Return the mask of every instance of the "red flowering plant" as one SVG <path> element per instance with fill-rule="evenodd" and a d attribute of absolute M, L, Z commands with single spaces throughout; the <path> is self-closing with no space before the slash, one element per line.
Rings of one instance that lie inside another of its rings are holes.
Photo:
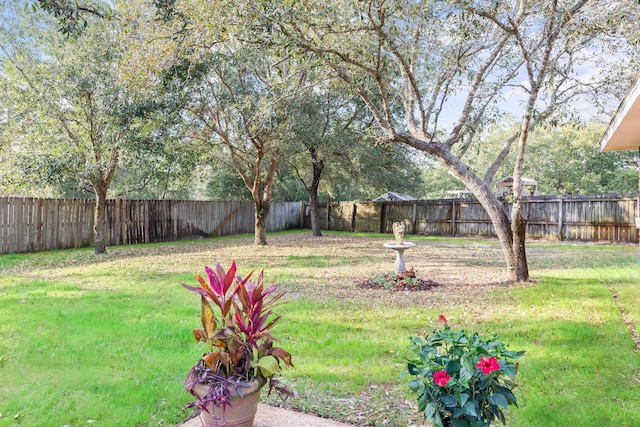
<path fill-rule="evenodd" d="M 381 286 L 386 289 L 391 290 L 409 290 L 416 287 L 419 283 L 419 279 L 417 277 L 417 272 L 413 267 L 408 270 L 400 273 L 389 273 L 377 275 L 373 280 L 374 283 Z"/>
<path fill-rule="evenodd" d="M 415 377 L 408 384 L 409 388 L 417 394 L 418 407 L 425 419 L 432 419 L 436 427 L 487 427 L 497 419 L 506 425 L 504 411 L 511 405 L 518 406 L 513 390 L 516 386 L 513 380 L 517 372 L 517 364 L 513 361 L 523 356 L 524 352 L 508 350 L 498 339 L 495 334 L 486 338 L 481 337 L 475 332 L 470 334 L 463 330 L 454 329 L 449 326 L 445 317 L 441 314 L 439 318 L 443 326 L 424 338 L 418 337 L 412 338 L 409 348 L 417 356 L 408 360 L 408 368 L 403 375 L 409 374 Z"/>

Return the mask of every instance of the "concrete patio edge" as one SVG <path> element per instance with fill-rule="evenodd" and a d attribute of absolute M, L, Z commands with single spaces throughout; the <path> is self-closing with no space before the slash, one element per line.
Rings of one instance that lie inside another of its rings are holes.
<path fill-rule="evenodd" d="M 257 412 L 254 423 L 254 427 L 348 427 L 352 425 L 332 420 L 281 408 L 275 407 L 260 403 Z M 203 427 L 198 416 L 189 420 L 179 427 Z"/>

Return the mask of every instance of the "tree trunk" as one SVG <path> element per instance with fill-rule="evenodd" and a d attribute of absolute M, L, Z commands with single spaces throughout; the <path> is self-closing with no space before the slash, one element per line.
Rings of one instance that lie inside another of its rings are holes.
<path fill-rule="evenodd" d="M 322 237 L 319 220 L 318 199 L 318 190 L 324 166 L 324 162 L 322 160 L 318 160 L 317 152 L 313 146 L 309 150 L 311 155 L 313 168 L 313 176 L 311 185 L 309 189 L 310 211 L 311 226 L 314 237 Z"/>
<path fill-rule="evenodd" d="M 449 150 L 441 144 L 433 143 L 427 145 L 419 144 L 412 145 L 411 139 L 408 144 L 435 156 L 445 165 L 452 175 L 463 183 L 476 197 L 487 213 L 494 227 L 495 232 L 501 244 L 503 254 L 509 275 L 510 280 L 517 280 L 516 267 L 516 260 L 514 252 L 513 237 L 511 230 L 511 224 L 503 208 L 502 203 L 492 191 L 488 183 L 484 181 L 477 176 Z"/>
<path fill-rule="evenodd" d="M 258 201 L 254 201 L 255 213 L 254 241 L 254 245 L 267 245 L 266 232 L 267 219 L 270 208 L 270 202 L 264 201 L 262 202 Z"/>
<path fill-rule="evenodd" d="M 319 211 L 318 207 L 317 194 L 310 194 L 310 218 L 311 222 L 312 234 L 315 237 L 321 237 L 323 236 L 320 225 L 319 220 Z"/>
<path fill-rule="evenodd" d="M 529 278 L 525 244 L 526 234 L 526 220 L 522 214 L 522 174 L 524 163 L 526 146 L 531 125 L 532 113 L 539 88 L 539 85 L 534 85 L 529 100 L 527 112 L 523 118 L 521 126 L 515 165 L 513 171 L 513 195 L 512 218 L 511 230 L 513 237 L 513 251 L 515 258 L 515 280 L 520 283 L 527 282 Z"/>
<path fill-rule="evenodd" d="M 107 226 L 106 221 L 106 204 L 107 186 L 98 184 L 94 184 L 94 188 L 96 195 L 96 203 L 94 219 L 95 250 L 96 255 L 104 254 L 106 251 Z"/>
<path fill-rule="evenodd" d="M 522 202 L 517 198 L 513 205 L 511 230 L 513 237 L 513 251 L 515 258 L 515 280 L 518 282 L 527 282 L 529 278 L 528 266 L 527 262 L 525 245 L 527 220 L 522 215 Z"/>
<path fill-rule="evenodd" d="M 511 224 L 503 208 L 502 203 L 493 193 L 488 185 L 483 182 L 484 186 L 477 186 L 465 183 L 467 187 L 476 197 L 487 213 L 494 227 L 495 232 L 500 242 L 510 280 L 517 280 L 516 268 L 516 259 L 514 251 L 513 235 L 511 231 Z"/>
<path fill-rule="evenodd" d="M 279 157 L 279 148 L 275 148 L 271 155 L 268 172 L 264 184 L 264 189 L 262 193 L 262 198 L 260 199 L 259 185 L 260 169 L 259 164 L 262 157 L 259 156 L 258 164 L 254 186 L 254 201 L 256 214 L 255 229 L 255 236 L 254 245 L 267 245 L 266 234 L 267 219 L 270 211 L 272 196 L 272 191 L 277 161 Z"/>
<path fill-rule="evenodd" d="M 232 148 L 231 152 L 231 158 L 234 169 L 236 170 L 251 193 L 255 212 L 254 239 L 254 245 L 267 245 L 266 233 L 267 219 L 269 214 L 272 197 L 272 190 L 275 173 L 275 169 L 279 154 L 279 149 L 275 148 L 272 153 L 267 174 L 263 184 L 261 170 L 261 165 L 264 158 L 264 151 L 260 148 L 253 164 L 239 160 Z M 254 170 L 250 170 L 254 177 L 251 180 L 240 165 L 244 163 L 247 164 Z M 259 140 L 254 140 L 255 144 L 262 147 L 262 142 Z M 229 143 L 228 147 L 233 148 Z"/>

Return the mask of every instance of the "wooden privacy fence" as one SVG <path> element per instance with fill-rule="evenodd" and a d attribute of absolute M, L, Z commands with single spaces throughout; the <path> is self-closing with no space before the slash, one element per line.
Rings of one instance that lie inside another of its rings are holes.
<path fill-rule="evenodd" d="M 404 222 L 407 234 L 414 234 L 468 236 L 495 236 L 494 228 L 483 207 L 475 200 L 452 199 L 403 202 L 341 202 L 320 205 L 320 225 L 322 229 L 330 230 L 383 233 L 391 233 L 393 222 Z M 567 240 L 628 242 L 638 242 L 638 236 L 634 218 L 638 216 L 636 199 L 632 198 L 530 198 L 525 201 L 523 212 L 528 221 L 527 226 L 527 238 Z M 305 212 L 305 226 L 310 227 L 309 210 L 307 205 Z M 511 214 L 511 204 L 505 202 L 503 206 L 509 218 Z"/>
<path fill-rule="evenodd" d="M 215 201 L 131 200 L 115 199 L 107 202 L 108 245 L 145 243 L 245 233 L 254 231 L 254 210 L 252 202 Z M 407 233 L 432 235 L 483 236 L 495 236 L 493 226 L 481 205 L 475 200 L 430 200 L 410 202 L 343 202 L 320 205 L 320 225 L 322 229 L 382 233 L 391 233 L 393 221 L 405 222 Z M 0 254 L 93 246 L 94 239 L 93 230 L 95 201 L 91 199 L 52 199 L 0 197 Z M 602 198 L 532 198 L 525 201 L 524 214 L 528 220 L 527 233 L 529 238 L 597 241 L 638 242 L 638 235 L 633 218 L 638 216 L 636 198 Z M 299 202 L 273 203 L 268 219 L 267 232 L 310 227 L 309 209 Z M 505 202 L 504 209 L 510 215 L 511 205 Z"/>
<path fill-rule="evenodd" d="M 254 232 L 254 208 L 252 202 L 236 201 L 185 201 L 163 200 L 131 200 L 117 199 L 107 201 L 108 245 L 160 242 L 201 237 L 207 237 Z M 95 199 L 53 199 L 0 197 L 0 254 L 40 251 L 44 250 L 87 247 L 92 246 L 94 241 L 93 232 Z M 300 202 L 273 203 L 267 221 L 267 231 L 277 231 L 302 227 L 301 206 Z"/>

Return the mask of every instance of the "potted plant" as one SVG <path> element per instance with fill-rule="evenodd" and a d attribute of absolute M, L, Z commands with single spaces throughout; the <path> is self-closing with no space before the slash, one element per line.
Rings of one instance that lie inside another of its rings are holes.
<path fill-rule="evenodd" d="M 281 348 L 273 346 L 274 338 L 270 329 L 281 319 L 272 312 L 285 292 L 279 292 L 275 283 L 265 288 L 263 281 L 265 272 L 260 273 L 256 281 L 250 281 L 253 272 L 244 278 L 236 274 L 237 268 L 235 260 L 227 272 L 218 264 L 215 270 L 205 266 L 208 281 L 197 275 L 199 286 L 181 285 L 201 296 L 201 327 L 193 330 L 196 340 L 208 344 L 208 350 L 189 371 L 185 379 L 185 389 L 196 397 L 196 401 L 188 406 L 200 408 L 200 416 L 205 426 L 252 426 L 261 389 L 269 381 L 269 392 L 274 389 L 287 395 L 292 395 L 286 388 L 280 386 L 274 376 L 280 372 L 283 365 L 293 366 L 290 354 Z"/>
<path fill-rule="evenodd" d="M 476 333 L 470 334 L 463 330 L 454 329 L 449 326 L 444 315 L 439 315 L 443 327 L 429 336 L 412 338 L 409 348 L 418 357 L 408 360 L 407 373 L 416 377 L 407 384 L 417 395 L 418 406 L 425 419 L 431 418 L 437 427 L 487 427 L 497 419 L 506 424 L 503 411 L 510 405 L 518 406 L 513 390 L 516 386 L 513 381 L 518 365 L 512 361 L 521 357 L 525 352 L 508 350 L 495 335 L 483 339 Z"/>

